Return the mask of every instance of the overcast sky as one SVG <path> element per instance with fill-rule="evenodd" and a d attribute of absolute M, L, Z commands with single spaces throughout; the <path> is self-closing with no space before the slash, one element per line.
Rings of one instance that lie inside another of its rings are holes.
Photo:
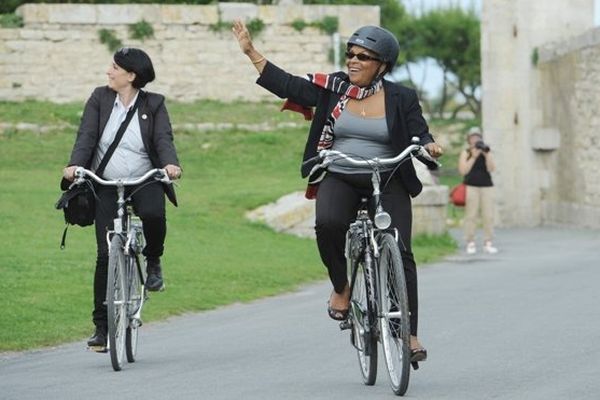
<path fill-rule="evenodd" d="M 408 10 L 417 12 L 420 10 L 425 10 L 438 7 L 443 7 L 445 8 L 450 6 L 457 5 L 468 9 L 473 8 L 479 13 L 481 9 L 482 0 L 401 0 L 401 2 Z M 594 0 L 594 21 L 596 26 L 600 26 L 600 0 Z M 529 0 L 532 1 L 546 1 L 544 0 Z M 558 0 L 564 2 L 568 2 L 568 0 Z"/>
<path fill-rule="evenodd" d="M 421 10 L 427 10 L 433 8 L 441 7 L 446 8 L 458 5 L 462 7 L 467 9 L 471 8 L 475 8 L 475 10 L 479 11 L 481 7 L 481 0 L 401 0 L 401 2 L 408 10 L 418 12 Z"/>
<path fill-rule="evenodd" d="M 481 5 L 483 0 L 401 0 L 401 3 L 406 7 L 409 12 L 414 13 L 440 7 L 445 8 L 457 5 L 466 9 L 474 9 L 479 15 L 481 11 Z M 431 95 L 440 91 L 442 80 L 441 70 L 436 66 L 434 62 L 431 62 L 426 65 L 415 65 L 412 69 L 417 85 L 423 84 L 423 88 Z M 594 0 L 594 18 L 595 26 L 600 26 L 600 0 Z M 406 78 L 405 74 L 401 73 L 397 77 L 401 79 Z M 544 0 L 528 0 L 531 1 L 546 1 Z M 568 2 L 568 0 L 557 0 L 559 1 Z"/>

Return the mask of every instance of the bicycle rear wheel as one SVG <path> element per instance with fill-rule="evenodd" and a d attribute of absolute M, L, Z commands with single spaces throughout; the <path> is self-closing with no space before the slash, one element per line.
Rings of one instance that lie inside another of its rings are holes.
<path fill-rule="evenodd" d="M 122 236 L 115 234 L 112 239 L 110 245 L 108 269 L 107 292 L 108 330 L 109 337 L 111 362 L 114 370 L 117 371 L 121 370 L 125 354 L 125 343 L 126 329 L 128 324 L 126 291 L 127 291 L 125 278 L 126 264 L 126 259 L 123 251 L 124 245 Z"/>
<path fill-rule="evenodd" d="M 131 363 L 135 362 L 137 354 L 138 334 L 138 329 L 141 325 L 141 319 L 136 314 L 141 311 L 145 297 L 145 289 L 140 275 L 142 272 L 141 266 L 138 265 L 139 259 L 135 256 L 127 256 L 128 266 L 128 283 L 129 299 L 127 308 L 128 324 L 126 331 L 126 338 L 125 345 L 127 361 Z"/>
<path fill-rule="evenodd" d="M 391 234 L 386 233 L 379 236 L 380 254 L 379 262 L 380 298 L 380 335 L 387 368 L 392 389 L 396 395 L 404 395 L 408 387 L 410 372 L 410 327 L 407 292 L 403 266 L 397 242 Z"/>
<path fill-rule="evenodd" d="M 368 279 L 364 263 L 352 258 L 348 280 L 351 282 L 353 270 L 356 274 L 352 291 L 351 300 L 350 317 L 352 321 L 351 341 L 356 349 L 360 368 L 363 379 L 364 385 L 374 385 L 376 381 L 377 371 L 377 338 L 373 329 L 376 324 L 375 314 L 369 299 L 374 297 L 369 295 L 371 286 Z"/>

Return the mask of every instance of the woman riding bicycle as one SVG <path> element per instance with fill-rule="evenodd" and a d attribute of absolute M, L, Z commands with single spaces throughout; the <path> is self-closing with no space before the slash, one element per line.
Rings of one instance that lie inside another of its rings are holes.
<path fill-rule="evenodd" d="M 174 145 L 170 121 L 162 95 L 140 90 L 155 78 L 152 61 L 144 51 L 134 48 L 122 48 L 116 52 L 107 71 L 109 85 L 96 88 L 86 104 L 68 166 L 62 171 L 65 181 L 73 181 L 76 167 L 81 166 L 96 171 L 130 110 L 134 113 L 122 137 L 104 169 L 103 176 L 106 180 L 139 178 L 152 168 L 164 168 L 170 179 L 180 178 L 181 170 Z M 137 187 L 129 188 L 126 193 L 132 197 L 135 212 L 142 220 L 145 239 L 147 244 L 143 252 L 146 258 L 148 275 L 145 287 L 152 292 L 164 288 L 160 258 L 163 253 L 166 230 L 165 205 L 165 193 L 173 204 L 177 205 L 175 194 L 172 186 L 152 180 Z M 94 283 L 94 300 L 93 321 L 95 325 L 95 333 L 88 341 L 88 346 L 93 349 L 103 350 L 106 346 L 107 324 L 107 309 L 105 304 L 107 281 L 108 249 L 105 233 L 113 228 L 113 220 L 117 214 L 116 203 L 117 195 L 115 187 L 97 187 L 95 225 L 97 248 L 97 256 Z"/>
<path fill-rule="evenodd" d="M 286 108 L 303 111 L 307 116 L 312 106 L 315 110 L 304 154 L 304 161 L 311 159 L 322 149 L 335 149 L 360 158 L 393 157 L 408 146 L 412 137 L 417 135 L 432 157 L 439 157 L 443 151 L 433 140 L 423 116 L 415 91 L 382 79 L 384 75 L 392 70 L 399 54 L 399 45 L 395 36 L 385 29 L 374 26 L 362 26 L 348 39 L 346 57 L 347 73 L 341 72 L 330 74 L 309 74 L 308 79 L 291 75 L 268 61 L 254 47 L 248 31 L 243 22 L 235 21 L 232 29 L 243 53 L 247 55 L 259 73 L 258 84 L 281 98 L 288 99 Z M 328 303 L 328 315 L 335 320 L 345 320 L 348 314 L 350 289 L 348 285 L 344 252 L 345 234 L 360 205 L 361 198 L 371 196 L 371 169 L 355 169 L 336 162 L 324 173 L 309 177 L 308 198 L 316 198 L 316 215 L 315 228 L 320 256 L 327 269 L 334 289 Z M 417 339 L 418 307 L 417 280 L 416 266 L 411 248 L 411 228 L 412 220 L 411 197 L 418 195 L 422 188 L 411 162 L 402 164 L 383 192 L 382 201 L 385 209 L 392 215 L 392 227 L 398 230 L 401 242 L 400 248 L 406 276 L 410 313 L 412 361 L 423 361 L 428 355 Z M 311 165 L 303 165 L 302 174 L 305 178 L 311 169 Z M 382 175 L 384 183 L 391 171 L 383 169 Z"/>

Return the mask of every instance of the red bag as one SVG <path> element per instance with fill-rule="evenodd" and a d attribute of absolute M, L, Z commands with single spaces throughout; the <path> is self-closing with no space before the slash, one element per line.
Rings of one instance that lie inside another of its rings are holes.
<path fill-rule="evenodd" d="M 450 195 L 450 199 L 453 204 L 460 207 L 465 206 L 466 198 L 466 186 L 464 183 L 460 183 L 451 190 Z"/>

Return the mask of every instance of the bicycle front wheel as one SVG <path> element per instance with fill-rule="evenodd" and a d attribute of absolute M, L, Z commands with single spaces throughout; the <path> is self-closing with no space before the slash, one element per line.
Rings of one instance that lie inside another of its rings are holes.
<path fill-rule="evenodd" d="M 107 292 L 108 330 L 111 361 L 114 370 L 117 371 L 121 370 L 125 354 L 125 341 L 126 331 L 128 323 L 125 273 L 126 269 L 126 260 L 124 252 L 124 243 L 123 239 L 120 235 L 116 234 L 112 238 L 110 246 L 108 269 Z"/>
<path fill-rule="evenodd" d="M 353 258 L 349 269 L 350 275 L 347 279 L 352 283 L 352 274 L 355 274 L 350 306 L 350 316 L 352 324 L 351 339 L 352 343 L 356 349 L 360 368 L 364 385 L 374 385 L 376 381 L 377 371 L 377 338 L 373 329 L 376 324 L 375 314 L 370 299 L 375 298 L 371 294 L 370 283 L 364 263 Z"/>
<path fill-rule="evenodd" d="M 404 395 L 408 387 L 410 372 L 410 325 L 407 292 L 403 265 L 397 242 L 391 234 L 386 233 L 381 235 L 379 240 L 380 250 L 379 266 L 380 294 L 380 333 L 383 350 L 392 388 L 396 395 Z"/>
<path fill-rule="evenodd" d="M 127 362 L 134 363 L 137 355 L 138 335 L 138 329 L 141 325 L 140 313 L 145 299 L 145 290 L 141 276 L 142 270 L 139 264 L 139 259 L 135 256 L 127 256 L 128 270 L 128 279 L 126 280 L 128 287 L 129 299 L 127 309 L 128 318 L 129 322 L 126 331 L 126 339 L 125 343 Z"/>

